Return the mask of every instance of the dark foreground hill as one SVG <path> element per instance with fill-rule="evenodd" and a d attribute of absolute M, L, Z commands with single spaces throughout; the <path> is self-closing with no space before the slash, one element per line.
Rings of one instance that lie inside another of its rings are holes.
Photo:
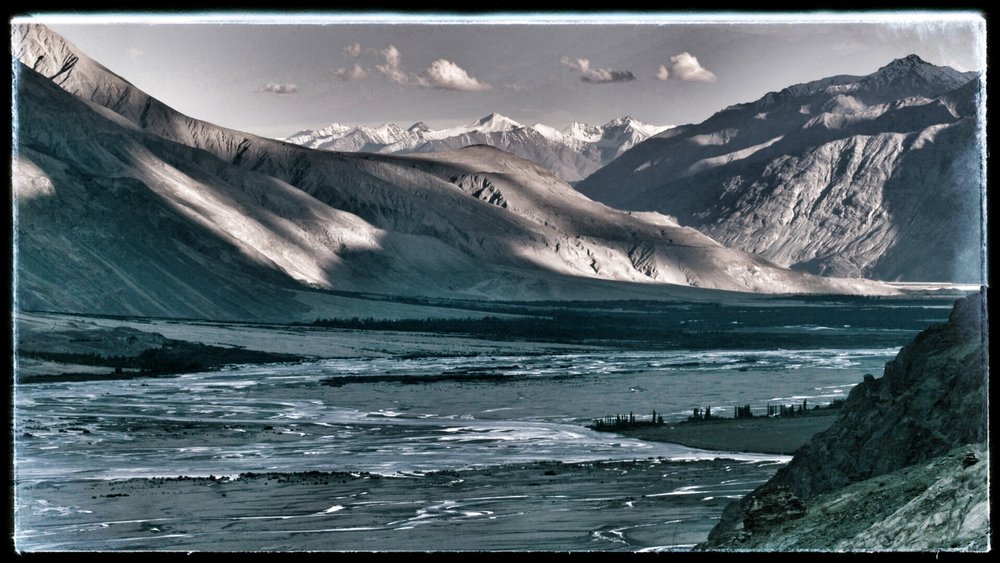
<path fill-rule="evenodd" d="M 947 323 L 925 329 L 886 366 L 883 378 L 865 377 L 865 381 L 852 390 L 836 423 L 797 451 L 792 461 L 763 486 L 729 507 L 701 549 L 770 550 L 872 550 L 985 549 L 989 547 L 988 450 L 987 425 L 988 401 L 986 297 L 984 293 L 958 300 Z"/>

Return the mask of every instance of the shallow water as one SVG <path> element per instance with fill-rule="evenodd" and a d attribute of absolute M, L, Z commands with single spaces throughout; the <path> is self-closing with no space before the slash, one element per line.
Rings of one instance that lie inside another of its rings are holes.
<path fill-rule="evenodd" d="M 634 413 L 638 420 L 648 420 L 654 410 L 668 422 L 682 420 L 696 407 L 731 417 L 734 406 L 749 404 L 758 415 L 770 404 L 822 405 L 845 397 L 867 372 L 878 376 L 899 347 L 881 345 L 846 349 L 649 351 L 600 350 L 511 353 L 474 355 L 474 346 L 415 356 L 330 359 L 294 364 L 249 365 L 173 377 L 21 384 L 15 390 L 16 541 L 19 549 L 251 549 L 419 550 L 428 549 L 648 550 L 682 548 L 703 540 L 725 505 L 765 481 L 789 456 L 704 451 L 673 444 L 646 442 L 588 430 L 585 425 L 606 415 Z M 365 472 L 393 477 L 376 486 L 355 483 L 338 496 L 332 485 L 285 484 L 285 488 L 240 487 L 240 481 L 227 482 L 229 497 L 214 482 L 190 491 L 175 484 L 177 499 L 149 487 L 149 481 L 115 481 L 132 477 L 233 476 L 246 472 L 303 472 L 307 471 Z M 917 331 L 910 324 L 872 328 L 792 324 L 778 317 L 759 331 L 840 333 L 863 345 L 871 331 L 904 341 Z M 603 460 L 639 460 L 628 466 L 566 469 L 566 480 L 520 465 L 535 462 L 586 462 Z M 481 472 L 451 479 L 429 471 L 481 468 Z M 384 348 L 375 335 L 365 346 Z M 119 498 L 124 486 L 131 496 Z"/>
<path fill-rule="evenodd" d="M 770 403 L 818 405 L 845 396 L 865 373 L 878 373 L 895 348 L 843 350 L 651 352 L 611 352 L 546 356 L 339 359 L 289 365 L 255 365 L 167 378 L 30 384 L 18 388 L 17 478 L 32 479 L 236 474 L 245 471 L 365 471 L 389 474 L 543 460 L 570 461 L 643 458 L 690 459 L 716 456 L 676 445 L 643 442 L 585 429 L 585 423 L 608 414 L 632 412 L 647 420 L 654 410 L 668 420 L 683 419 L 696 405 L 729 416 L 734 405 L 748 403 L 760 412 Z M 491 373 L 502 377 L 487 381 L 450 380 L 416 383 L 377 380 L 382 375 L 423 375 Z M 361 375 L 374 381 L 332 386 L 321 383 L 327 378 Z"/>

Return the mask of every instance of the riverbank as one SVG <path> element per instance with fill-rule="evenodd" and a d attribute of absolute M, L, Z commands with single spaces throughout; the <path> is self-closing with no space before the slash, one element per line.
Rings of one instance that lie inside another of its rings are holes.
<path fill-rule="evenodd" d="M 674 443 L 695 448 L 721 451 L 748 452 L 789 455 L 809 441 L 812 436 L 830 427 L 839 415 L 836 410 L 791 417 L 759 417 L 742 419 L 722 418 L 707 421 L 667 423 L 660 425 L 640 426 L 614 431 L 621 435 L 642 440 Z"/>
<path fill-rule="evenodd" d="M 288 550 L 385 551 L 525 550 L 527 537 L 534 551 L 633 551 L 686 550 L 703 541 L 725 507 L 767 480 L 785 460 L 764 455 L 759 461 L 725 459 L 680 461 L 652 458 L 623 461 L 567 463 L 539 462 L 445 471 L 407 473 L 389 477 L 359 472 L 258 473 L 230 476 L 100 480 L 29 481 L 16 484 L 17 547 L 28 551 L 71 549 L 284 551 Z M 784 419 L 766 418 L 677 423 L 620 432 L 631 437 L 725 450 L 784 453 L 834 420 L 834 413 Z"/>

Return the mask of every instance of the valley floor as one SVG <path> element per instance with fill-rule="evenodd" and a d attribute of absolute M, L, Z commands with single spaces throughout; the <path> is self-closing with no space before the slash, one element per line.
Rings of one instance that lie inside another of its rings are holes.
<path fill-rule="evenodd" d="M 649 458 L 644 460 L 563 464 L 540 462 L 386 477 L 361 473 L 276 473 L 245 475 L 234 478 L 180 478 L 16 483 L 16 548 L 22 550 L 284 551 L 288 550 L 379 551 L 528 550 L 549 551 L 686 550 L 704 539 L 726 504 L 766 481 L 781 463 L 776 461 L 736 461 L 725 459 L 682 462 Z"/>
<path fill-rule="evenodd" d="M 599 339 L 547 342 L 414 332 L 329 329 L 306 326 L 108 318 L 35 313 L 18 314 L 19 347 L 81 357 L 134 355 L 174 338 L 218 348 L 292 355 L 309 361 L 241 366 L 156 378 L 122 372 L 123 380 L 106 380 L 83 364 L 68 367 L 48 358 L 19 358 L 18 374 L 35 378 L 15 385 L 14 539 L 17 550 L 281 551 L 286 550 L 378 551 L 533 550 L 543 551 L 686 550 L 705 539 L 727 505 L 764 483 L 789 459 L 785 454 L 833 421 L 829 416 L 676 425 L 624 436 L 586 430 L 587 419 L 602 412 L 659 411 L 678 422 L 690 406 L 748 401 L 757 409 L 775 397 L 809 396 L 811 405 L 843 397 L 865 372 L 875 371 L 912 333 L 947 313 L 945 299 L 913 301 L 813 301 L 759 308 L 674 305 L 638 317 L 666 334 L 697 321 L 705 350 L 646 351 Z M 462 382 L 455 374 L 494 373 L 532 377 Z M 594 309 L 608 335 L 620 330 L 613 313 Z M 386 376 L 427 376 L 427 384 L 413 385 Z M 801 349 L 770 348 L 780 338 L 800 342 Z M 322 383 L 340 377 L 340 387 Z"/>

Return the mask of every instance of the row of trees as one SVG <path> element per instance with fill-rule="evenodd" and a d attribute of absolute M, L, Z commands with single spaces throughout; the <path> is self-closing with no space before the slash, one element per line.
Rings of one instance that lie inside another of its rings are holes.
<path fill-rule="evenodd" d="M 595 419 L 594 424 L 590 427 L 596 430 L 620 430 L 639 427 L 657 426 L 661 426 L 665 423 L 662 415 L 658 415 L 654 409 L 649 420 L 645 420 L 637 419 L 632 411 L 627 415 L 615 414 L 617 415 L 607 415 L 600 419 Z"/>
<path fill-rule="evenodd" d="M 47 352 L 48 351 L 18 350 L 18 355 L 22 357 L 65 363 L 114 368 L 117 374 L 125 369 L 134 370 L 147 374 L 178 373 L 214 369 L 228 364 L 296 361 L 301 358 L 293 355 L 208 345 L 197 343 L 177 341 L 168 341 L 162 347 L 146 349 L 136 356 L 112 355 L 104 355 L 96 353 Z"/>
<path fill-rule="evenodd" d="M 810 410 L 807 399 L 803 399 L 802 403 L 798 405 L 793 404 L 789 405 L 782 404 L 778 405 L 767 404 L 766 409 L 767 417 L 790 417 L 805 414 Z M 754 418 L 749 403 L 744 405 L 734 407 L 734 417 L 739 419 L 744 418 Z M 842 407 L 845 401 L 844 399 L 835 399 L 825 407 L 818 405 L 814 405 L 811 410 L 815 411 L 822 408 L 835 409 Z"/>
<path fill-rule="evenodd" d="M 591 428 L 599 430 L 619 430 L 647 426 L 659 426 L 664 424 L 664 418 L 654 410 L 649 420 L 637 419 L 633 411 L 626 415 L 619 414 L 609 415 L 595 420 Z M 804 399 L 800 405 L 773 405 L 769 403 L 766 407 L 767 417 L 789 417 L 806 414 L 809 409 L 808 400 Z M 724 417 L 712 414 L 711 407 L 700 408 L 696 406 L 687 420 L 692 421 L 716 420 Z M 739 419 L 756 418 L 752 412 L 750 404 L 734 406 L 734 418 Z M 818 405 L 812 406 L 813 411 L 823 408 L 836 409 L 841 407 L 844 403 L 844 399 L 835 399 L 825 407 Z"/>

